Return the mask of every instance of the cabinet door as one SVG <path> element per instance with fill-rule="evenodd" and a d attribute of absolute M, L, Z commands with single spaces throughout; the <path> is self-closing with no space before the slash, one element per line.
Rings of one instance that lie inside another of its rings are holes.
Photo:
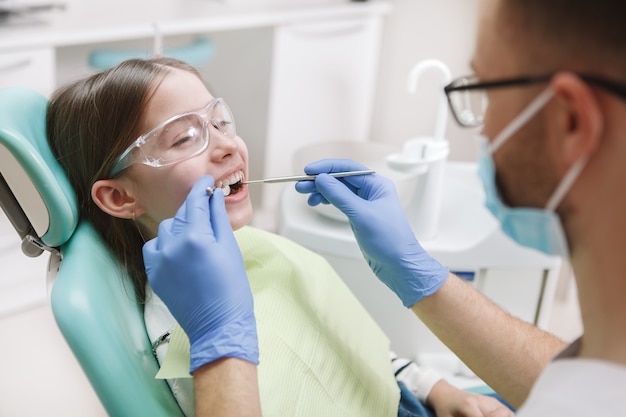
<path fill-rule="evenodd" d="M 13 52 L 0 52 L 0 88 L 18 86 L 31 88 L 38 91 L 48 97 L 52 92 L 55 86 L 55 57 L 53 48 L 43 48 Z"/>
<path fill-rule="evenodd" d="M 264 172 L 266 177 L 297 173 L 291 163 L 292 156 L 297 149 L 310 144 L 334 140 L 346 140 L 365 141 L 369 135 L 376 79 L 382 17 L 367 17 L 350 19 L 288 25 L 276 28 L 275 32 L 267 142 Z M 263 188 L 262 208 L 274 213 L 282 187 L 274 184 Z"/>

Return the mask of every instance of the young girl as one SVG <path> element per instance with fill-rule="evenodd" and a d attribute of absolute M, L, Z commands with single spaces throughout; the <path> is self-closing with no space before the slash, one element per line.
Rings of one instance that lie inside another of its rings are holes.
<path fill-rule="evenodd" d="M 166 355 L 169 335 L 184 345 L 173 318 L 159 299 L 148 288 L 142 253 L 143 243 L 157 236 L 159 224 L 174 215 L 197 180 L 205 175 L 212 175 L 216 185 L 224 189 L 226 209 L 242 253 L 254 298 L 260 351 L 259 382 L 262 409 L 265 415 L 366 416 L 391 416 L 407 408 L 412 400 L 404 389 L 402 403 L 389 361 L 389 341 L 339 278 L 322 258 L 301 247 L 278 236 L 246 226 L 252 216 L 252 208 L 245 182 L 248 177 L 248 153 L 245 143 L 236 134 L 234 120 L 225 102 L 209 93 L 196 69 L 182 62 L 165 58 L 127 60 L 113 68 L 60 88 L 51 99 L 47 116 L 47 135 L 52 150 L 65 170 L 77 195 L 81 217 L 92 224 L 132 278 L 137 302 L 144 304 L 147 331 L 162 366 L 170 360 Z M 421 396 L 441 415 L 464 415 L 467 402 L 503 408 L 495 399 L 465 393 L 436 378 L 430 381 Z M 186 416 L 194 415 L 192 380 L 175 374 L 168 382 Z"/>

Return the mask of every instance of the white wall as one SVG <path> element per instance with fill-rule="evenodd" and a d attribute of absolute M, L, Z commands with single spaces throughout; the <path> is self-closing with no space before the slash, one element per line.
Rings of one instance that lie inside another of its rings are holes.
<path fill-rule="evenodd" d="M 425 74 L 417 89 L 417 94 L 411 95 L 406 92 L 407 77 L 412 67 L 420 60 L 432 58 L 440 60 L 449 66 L 454 78 L 471 73 L 469 63 L 473 52 L 477 14 L 476 10 L 477 0 L 393 0 L 394 10 L 386 19 L 380 62 L 378 90 L 372 129 L 373 140 L 399 144 L 411 137 L 431 134 L 434 130 L 434 121 L 440 88 L 438 74 Z M 450 159 L 468 161 L 475 160 L 474 130 L 460 129 L 449 115 L 447 136 L 451 142 Z"/>

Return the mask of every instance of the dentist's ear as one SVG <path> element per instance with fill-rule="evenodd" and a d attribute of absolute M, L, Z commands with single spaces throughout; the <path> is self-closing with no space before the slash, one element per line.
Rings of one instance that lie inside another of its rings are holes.
<path fill-rule="evenodd" d="M 104 212 L 114 217 L 129 219 L 133 219 L 143 214 L 143 209 L 141 205 L 137 204 L 137 200 L 134 194 L 132 185 L 122 179 L 109 179 L 105 180 L 99 180 L 94 183 L 91 190 L 91 196 L 96 205 Z"/>
<path fill-rule="evenodd" d="M 552 123 L 546 123 L 552 131 L 548 132 L 563 139 L 559 144 L 559 154 L 563 156 L 564 171 L 583 157 L 591 155 L 600 144 L 604 128 L 604 118 L 601 105 L 591 86 L 574 73 L 559 72 L 552 79 L 550 85 L 555 92 L 553 111 L 547 116 L 554 119 Z"/>

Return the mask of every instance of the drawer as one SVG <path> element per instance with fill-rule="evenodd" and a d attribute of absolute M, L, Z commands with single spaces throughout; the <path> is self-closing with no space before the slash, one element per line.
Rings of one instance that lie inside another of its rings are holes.
<path fill-rule="evenodd" d="M 49 97 L 55 87 L 55 56 L 53 47 L 11 52 L 0 52 L 0 88 L 18 86 L 31 88 L 38 91 L 47 97 Z"/>

